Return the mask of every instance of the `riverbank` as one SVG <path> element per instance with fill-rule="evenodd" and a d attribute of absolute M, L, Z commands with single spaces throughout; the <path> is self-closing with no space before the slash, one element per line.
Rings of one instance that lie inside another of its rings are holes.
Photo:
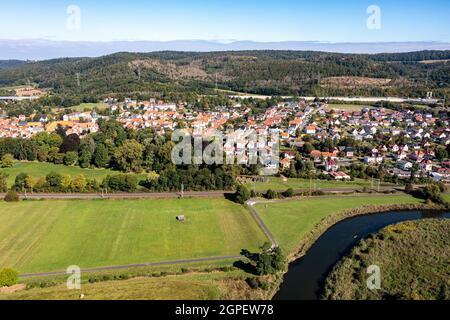
<path fill-rule="evenodd" d="M 378 213 L 396 212 L 403 211 L 434 211 L 438 212 L 445 211 L 445 207 L 433 204 L 411 203 L 407 203 L 403 204 L 375 205 L 368 205 L 343 211 L 337 214 L 329 215 L 323 219 L 303 237 L 294 250 L 292 250 L 288 256 L 289 263 L 296 261 L 303 257 L 319 238 L 329 229 L 340 222 L 354 217 L 377 214 Z M 268 298 L 273 298 L 278 292 L 288 270 L 287 268 L 283 273 L 276 277 L 277 283 L 273 285 L 273 286 Z"/>
<path fill-rule="evenodd" d="M 450 240 L 448 236 L 450 232 L 450 221 L 446 219 L 425 219 L 414 221 L 408 221 L 388 226 L 358 243 L 350 253 L 338 262 L 326 279 L 322 299 L 337 300 L 378 300 L 395 299 L 418 300 L 445 300 L 450 299 L 450 287 L 448 281 L 448 262 L 450 258 L 450 252 L 444 248 L 450 247 Z M 376 265 L 380 271 L 380 278 L 379 287 L 375 290 L 368 289 L 366 282 L 368 277 L 367 266 Z"/>

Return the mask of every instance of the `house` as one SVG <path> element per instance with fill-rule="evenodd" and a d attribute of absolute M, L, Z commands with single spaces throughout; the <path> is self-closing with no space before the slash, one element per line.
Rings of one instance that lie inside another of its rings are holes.
<path fill-rule="evenodd" d="M 371 155 L 373 156 L 365 156 L 364 159 L 364 163 L 367 164 L 378 164 L 382 163 L 384 158 L 381 156 L 375 155 Z"/>
<path fill-rule="evenodd" d="M 329 172 L 331 171 L 332 172 L 337 171 L 339 168 L 339 166 L 336 160 L 332 159 L 328 159 L 330 160 L 325 160 L 325 170 Z"/>
<path fill-rule="evenodd" d="M 285 158 L 281 160 L 280 163 L 280 164 L 282 168 L 282 169 L 286 170 L 284 169 L 289 169 L 291 164 L 291 160 L 287 158 Z"/>
<path fill-rule="evenodd" d="M 314 126 L 307 126 L 306 129 L 306 133 L 311 135 L 315 135 L 316 133 L 316 127 Z"/>

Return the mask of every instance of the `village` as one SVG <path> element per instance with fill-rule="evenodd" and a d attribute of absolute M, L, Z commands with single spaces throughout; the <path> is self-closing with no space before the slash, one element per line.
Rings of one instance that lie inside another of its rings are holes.
<path fill-rule="evenodd" d="M 237 156 L 239 165 L 249 165 L 258 146 L 252 146 L 246 138 L 249 132 L 266 132 L 279 135 L 280 141 L 280 152 L 279 167 L 271 168 L 283 172 L 288 172 L 295 162 L 301 159 L 311 161 L 317 171 L 321 172 L 322 177 L 334 180 L 349 180 L 353 178 L 349 169 L 355 163 L 370 166 L 382 166 L 390 176 L 402 179 L 429 177 L 436 181 L 450 182 L 450 164 L 447 151 L 450 144 L 450 128 L 448 119 L 438 118 L 428 109 L 420 109 L 410 110 L 406 108 L 395 110 L 370 106 L 361 106 L 357 111 L 334 108 L 325 101 L 308 101 L 304 100 L 280 102 L 260 113 L 255 114 L 250 107 L 246 107 L 237 100 L 232 106 L 217 106 L 208 111 L 194 110 L 187 103 L 179 102 L 175 103 L 153 99 L 146 101 L 138 101 L 128 98 L 121 102 L 111 98 L 104 101 L 108 109 L 101 115 L 95 110 L 73 112 L 61 115 L 49 114 L 33 114 L 28 117 L 21 115 L 14 117 L 1 116 L 0 121 L 0 138 L 22 138 L 27 139 L 39 132 L 54 132 L 62 127 L 67 135 L 74 134 L 81 136 L 99 131 L 98 120 L 102 118 L 114 118 L 126 128 L 135 129 L 153 128 L 159 135 L 178 129 L 185 130 L 194 136 L 208 137 L 217 131 L 227 132 L 234 131 L 235 145 L 225 145 L 225 152 L 228 156 Z M 271 151 L 272 145 L 265 146 Z"/>

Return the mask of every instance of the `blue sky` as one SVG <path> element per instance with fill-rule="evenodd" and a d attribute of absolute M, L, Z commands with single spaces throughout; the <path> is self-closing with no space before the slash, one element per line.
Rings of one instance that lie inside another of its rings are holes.
<path fill-rule="evenodd" d="M 295 0 L 243 0 L 239 1 L 231 0 L 129 0 L 125 1 L 103 0 L 73 0 L 69 1 L 45 0 L 6 0 L 0 2 L 0 39 L 44 39 L 77 41 L 150 40 L 162 41 L 196 39 L 211 40 L 297 41 L 364 42 L 387 41 L 437 41 L 450 42 L 450 0 L 431 0 L 427 1 L 411 0 L 342 0 Z M 366 25 L 368 15 L 366 11 L 369 5 L 378 5 L 381 10 L 381 30 L 369 30 Z M 66 22 L 70 15 L 66 12 L 68 5 L 77 5 L 81 11 L 80 29 L 71 30 L 66 27 Z"/>

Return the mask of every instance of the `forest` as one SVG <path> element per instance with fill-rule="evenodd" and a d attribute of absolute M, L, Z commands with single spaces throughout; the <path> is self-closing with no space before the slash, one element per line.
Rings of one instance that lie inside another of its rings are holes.
<path fill-rule="evenodd" d="M 10 86 L 32 83 L 49 92 L 41 102 L 45 105 L 71 106 L 84 102 L 94 102 L 98 99 L 110 96 L 120 97 L 138 95 L 159 97 L 163 98 L 196 94 L 213 94 L 216 88 L 224 90 L 270 95 L 346 96 L 397 96 L 424 97 L 428 91 L 433 91 L 436 98 L 448 96 L 450 79 L 450 51 L 425 51 L 409 53 L 383 54 L 370 55 L 364 54 L 346 54 L 302 51 L 240 51 L 234 52 L 194 53 L 190 52 L 119 53 L 95 58 L 66 58 L 35 62 L 7 61 L 0 61 L 0 88 Z M 343 77 L 369 79 L 386 79 L 385 86 L 369 82 L 358 85 L 348 85 L 326 81 L 332 77 Z"/>

